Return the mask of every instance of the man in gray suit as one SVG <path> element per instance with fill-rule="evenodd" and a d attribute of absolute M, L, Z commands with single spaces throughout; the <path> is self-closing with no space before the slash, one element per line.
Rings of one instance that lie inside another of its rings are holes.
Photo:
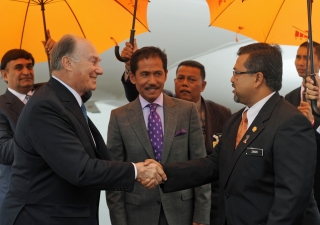
<path fill-rule="evenodd" d="M 130 62 L 131 66 L 130 79 L 136 86 L 140 96 L 133 102 L 112 111 L 108 131 L 107 146 L 113 160 L 136 162 L 150 158 L 155 159 L 163 164 L 170 162 L 179 162 L 201 157 L 206 155 L 205 147 L 195 103 L 169 97 L 162 92 L 167 76 L 167 57 L 158 47 L 145 47 L 136 51 L 133 55 Z M 108 191 L 107 198 L 112 224 L 153 225 L 161 224 L 180 225 L 188 225 L 209 224 L 210 210 L 210 184 L 169 194 L 165 194 L 158 188 L 151 190 L 146 190 L 137 182 L 132 193 Z M 153 115 L 158 126 L 152 127 Z M 152 131 L 157 136 L 151 141 L 153 137 Z"/>

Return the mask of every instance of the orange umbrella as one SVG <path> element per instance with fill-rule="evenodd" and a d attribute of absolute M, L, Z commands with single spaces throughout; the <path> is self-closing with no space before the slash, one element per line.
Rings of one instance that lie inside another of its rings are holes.
<path fill-rule="evenodd" d="M 118 41 L 123 41 L 128 38 L 132 20 L 132 15 L 126 11 L 131 11 L 133 0 L 121 0 L 122 6 L 114 0 L 40 0 L 1 0 L 0 29 L 2 33 L 0 37 L 0 57 L 8 50 L 14 48 L 22 48 L 32 53 L 35 58 L 36 62 L 48 61 L 41 41 L 46 39 L 44 34 L 45 26 L 50 29 L 51 35 L 54 39 L 58 39 L 69 32 L 86 38 L 94 43 L 99 53 L 101 53 L 114 45 L 114 42 L 108 37 L 112 36 Z M 139 34 L 148 30 L 146 16 L 146 12 L 148 1 L 140 0 L 141 15 L 137 15 L 141 23 L 136 23 L 136 33 Z"/>
<path fill-rule="evenodd" d="M 299 45 L 308 39 L 308 20 L 307 1 L 301 0 L 207 0 L 210 10 L 211 21 L 210 26 L 220 27 L 244 35 L 260 42 L 283 44 L 284 45 Z M 316 25 L 316 22 L 320 21 L 320 15 L 317 11 L 320 7 L 320 1 L 313 1 L 312 7 L 313 9 L 312 20 Z M 314 26 L 313 33 L 313 39 L 316 41 L 320 41 L 320 28 Z"/>

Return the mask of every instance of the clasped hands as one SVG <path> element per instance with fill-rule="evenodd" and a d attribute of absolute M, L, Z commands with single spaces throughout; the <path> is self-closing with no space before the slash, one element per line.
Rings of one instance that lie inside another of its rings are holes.
<path fill-rule="evenodd" d="M 143 162 L 140 162 L 135 164 L 137 171 L 137 176 L 136 180 L 147 189 L 152 189 L 156 187 L 158 185 L 167 180 L 166 174 L 165 174 L 161 165 L 161 164 L 156 161 L 152 159 L 147 159 Z"/>

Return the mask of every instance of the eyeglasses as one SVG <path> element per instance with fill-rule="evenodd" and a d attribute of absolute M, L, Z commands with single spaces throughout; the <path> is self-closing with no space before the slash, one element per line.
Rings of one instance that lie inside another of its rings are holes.
<path fill-rule="evenodd" d="M 247 71 L 241 72 L 233 70 L 233 76 L 243 74 L 253 74 L 258 72 L 251 71 Z"/>

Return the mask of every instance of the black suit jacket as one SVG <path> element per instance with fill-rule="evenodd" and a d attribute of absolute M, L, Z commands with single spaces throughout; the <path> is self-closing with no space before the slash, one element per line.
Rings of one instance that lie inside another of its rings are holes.
<path fill-rule="evenodd" d="M 134 183 L 134 168 L 132 164 L 107 161 L 108 155 L 104 141 L 94 124 L 89 120 L 89 127 L 86 122 L 78 103 L 70 91 L 52 77 L 49 82 L 41 87 L 28 102 L 20 116 L 14 135 L 15 146 L 14 153 L 15 160 L 12 166 L 12 173 L 10 186 L 0 211 L 0 225 L 23 224 L 63 224 L 68 225 L 73 224 L 98 224 L 98 210 L 100 190 L 103 189 L 132 191 Z"/>
<path fill-rule="evenodd" d="M 13 162 L 14 157 L 13 156 L 14 147 L 13 140 L 13 136 L 19 116 L 25 104 L 7 89 L 4 94 L 0 96 L 0 208 L 4 198 L 9 188 L 10 179 L 11 171 L 11 165 Z"/>
<path fill-rule="evenodd" d="M 316 161 L 316 145 L 313 130 L 308 120 L 294 107 L 276 93 L 264 105 L 240 142 L 238 147 L 234 150 L 237 132 L 242 116 L 242 110 L 234 114 L 224 126 L 222 139 L 212 154 L 204 158 L 182 163 L 165 164 L 163 167 L 168 178 L 163 186 L 164 192 L 169 192 L 200 185 L 210 182 L 219 177 L 219 213 L 220 225 L 227 221 L 229 225 L 252 225 L 256 224 L 281 225 L 301 225 L 308 207 L 315 203 L 312 194 L 313 179 Z M 314 207 L 310 212 L 315 213 L 313 219 L 303 224 L 320 224 L 319 215 Z"/>
<path fill-rule="evenodd" d="M 201 96 L 201 104 L 204 106 L 205 110 L 206 132 L 205 137 L 205 145 L 207 154 L 211 154 L 213 151 L 213 142 L 217 140 L 212 136 L 222 132 L 222 129 L 226 121 L 230 118 L 231 114 L 230 109 L 223 106 L 214 102 L 206 100 Z M 211 185 L 212 192 L 211 197 L 211 208 L 210 215 L 211 225 L 217 224 L 218 212 L 218 181 L 214 181 Z M 130 82 L 124 80 L 124 75 L 121 80 L 125 90 L 125 94 L 128 101 L 132 101 L 136 99 L 139 94 L 134 84 Z M 171 97 L 175 97 L 173 93 L 167 90 L 162 91 Z"/>
<path fill-rule="evenodd" d="M 320 117 L 316 115 L 314 115 L 314 126 L 313 126 L 316 138 L 318 152 L 317 157 L 317 163 L 316 170 L 314 178 L 314 196 L 317 203 L 318 209 L 320 206 L 320 135 L 316 130 L 320 125 Z M 298 107 L 300 105 L 301 99 L 301 87 L 298 87 L 286 95 L 285 98 L 286 100 L 296 107 Z"/>

